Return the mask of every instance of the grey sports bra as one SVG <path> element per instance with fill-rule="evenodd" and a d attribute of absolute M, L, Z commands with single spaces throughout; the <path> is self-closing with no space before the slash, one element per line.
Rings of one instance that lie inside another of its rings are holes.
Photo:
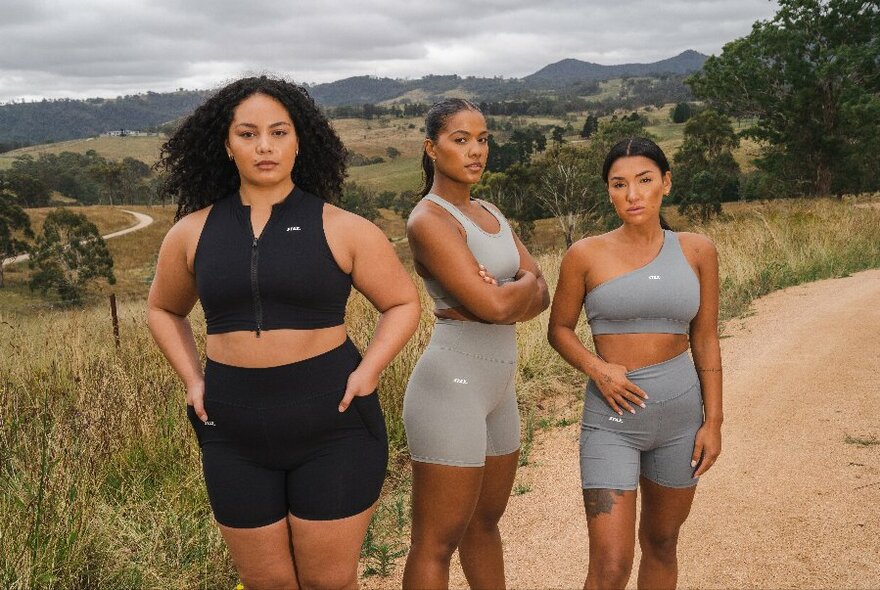
<path fill-rule="evenodd" d="M 500 230 L 495 234 L 487 232 L 460 211 L 457 207 L 435 194 L 430 193 L 422 199 L 433 202 L 446 210 L 460 223 L 465 230 L 469 249 L 479 263 L 483 265 L 492 276 L 496 278 L 499 284 L 512 280 L 520 268 L 520 256 L 513 238 L 512 231 L 506 219 L 501 215 L 478 200 L 477 201 L 499 221 Z M 459 302 L 442 287 L 436 279 L 423 277 L 426 290 L 435 302 L 435 309 L 441 310 L 462 306 Z"/>
<path fill-rule="evenodd" d="M 674 231 L 664 230 L 664 240 L 660 251 L 656 258 L 644 266 L 613 278 L 591 289 L 586 295 L 584 305 L 592 334 L 659 333 L 688 334 L 690 322 L 696 315 L 700 305 L 700 289 L 699 280 L 682 252 L 677 236 Z"/>

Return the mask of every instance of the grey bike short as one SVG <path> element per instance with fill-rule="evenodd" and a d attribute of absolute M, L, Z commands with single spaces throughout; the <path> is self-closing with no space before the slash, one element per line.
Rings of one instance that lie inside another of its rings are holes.
<path fill-rule="evenodd" d="M 636 369 L 627 373 L 627 378 L 646 392 L 649 398 L 644 409 L 634 404 L 635 414 L 624 411 L 623 415 L 619 415 L 611 409 L 593 382 L 589 383 L 585 396 L 580 441 L 580 459 L 582 487 L 630 490 L 637 489 L 640 475 L 662 486 L 684 488 L 696 485 L 698 478 L 693 477 L 694 469 L 691 465 L 695 436 L 703 421 L 703 405 L 700 385 L 692 359 L 687 351 L 665 362 Z"/>
<path fill-rule="evenodd" d="M 409 449 L 413 461 L 463 467 L 477 467 L 485 465 L 485 456 L 500 456 L 515 452 L 520 445 L 520 423 L 515 391 L 517 360 L 515 326 L 438 319 L 429 343 L 411 375 L 404 398 L 403 417 Z"/>

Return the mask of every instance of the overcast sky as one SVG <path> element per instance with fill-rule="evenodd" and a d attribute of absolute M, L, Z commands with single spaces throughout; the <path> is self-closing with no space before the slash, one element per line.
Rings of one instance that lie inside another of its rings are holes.
<path fill-rule="evenodd" d="M 299 82 L 321 83 L 361 74 L 413 79 L 428 74 L 522 77 L 560 59 L 573 58 L 604 64 L 658 61 L 690 49 L 717 55 L 725 43 L 749 33 L 754 20 L 771 18 L 778 6 L 771 0 L 619 0 L 610 3 L 587 0 L 323 0 L 317 3 L 286 0 L 0 0 L 0 102 L 48 97 L 110 97 L 141 92 L 209 88 L 244 74 L 265 71 L 285 75 Z"/>

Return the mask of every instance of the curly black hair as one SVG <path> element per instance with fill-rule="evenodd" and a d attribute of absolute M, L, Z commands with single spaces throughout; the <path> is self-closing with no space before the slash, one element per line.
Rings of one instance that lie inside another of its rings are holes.
<path fill-rule="evenodd" d="M 295 128 L 299 144 L 299 152 L 291 176 L 297 186 L 330 202 L 337 200 L 341 194 L 345 173 L 347 151 L 326 118 L 304 88 L 289 81 L 265 76 L 239 79 L 220 89 L 183 121 L 175 132 L 162 146 L 160 159 L 154 167 L 168 172 L 160 192 L 178 202 L 175 220 L 207 206 L 240 189 L 240 180 L 235 163 L 229 160 L 225 145 L 235 108 L 244 100 L 254 94 L 263 94 L 276 99 L 287 109 Z"/>

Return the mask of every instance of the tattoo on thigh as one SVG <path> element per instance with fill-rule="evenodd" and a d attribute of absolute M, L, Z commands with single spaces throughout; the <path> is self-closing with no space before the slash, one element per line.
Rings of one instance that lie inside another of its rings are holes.
<path fill-rule="evenodd" d="M 612 489 L 583 489 L 583 496 L 585 508 L 588 518 L 592 518 L 602 514 L 606 514 L 611 512 L 615 501 L 612 494 L 618 497 L 624 495 L 624 490 Z"/>

